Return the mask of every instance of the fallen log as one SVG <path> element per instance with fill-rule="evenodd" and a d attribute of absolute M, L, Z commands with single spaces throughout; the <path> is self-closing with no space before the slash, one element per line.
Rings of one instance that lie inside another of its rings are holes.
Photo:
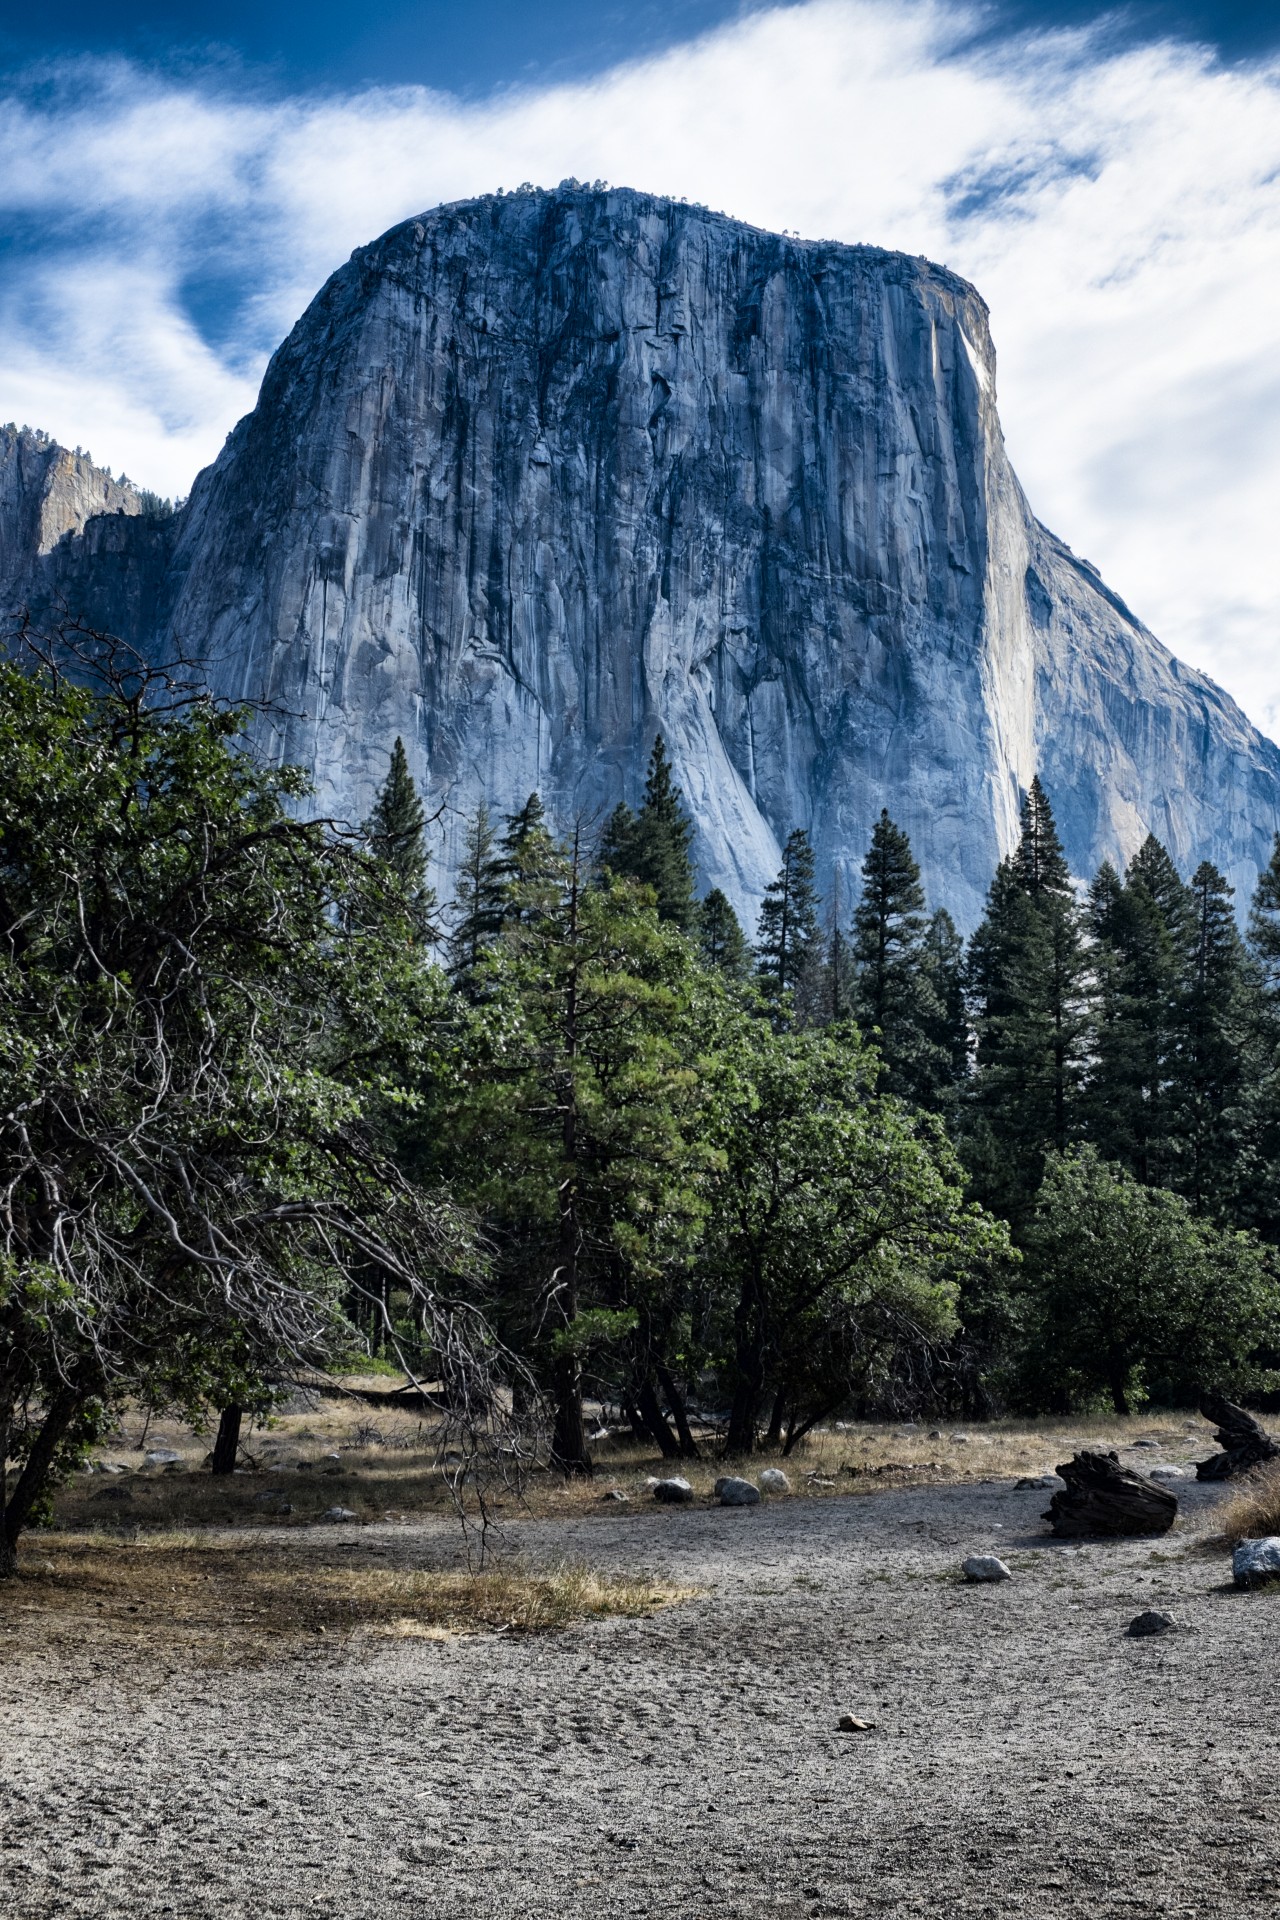
<path fill-rule="evenodd" d="M 1197 1464 L 1196 1473 L 1199 1480 L 1214 1481 L 1229 1479 L 1246 1473 L 1256 1466 L 1280 1459 L 1280 1448 L 1252 1415 L 1220 1394 L 1209 1391 L 1201 1396 L 1200 1411 L 1205 1419 L 1216 1425 L 1215 1440 L 1222 1451 Z"/>
<path fill-rule="evenodd" d="M 1067 1485 L 1054 1495 L 1044 1518 L 1051 1522 L 1054 1534 L 1062 1539 L 1101 1535 L 1124 1536 L 1164 1534 L 1172 1525 L 1179 1509 L 1175 1495 L 1121 1466 L 1115 1451 L 1083 1450 L 1055 1470 Z"/>

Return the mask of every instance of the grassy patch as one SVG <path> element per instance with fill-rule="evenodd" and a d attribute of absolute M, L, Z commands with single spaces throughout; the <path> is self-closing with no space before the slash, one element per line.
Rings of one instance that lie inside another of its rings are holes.
<path fill-rule="evenodd" d="M 437 1467 L 434 1417 L 398 1407 L 372 1406 L 350 1391 L 389 1383 L 351 1376 L 342 1383 L 349 1397 L 313 1397 L 249 1434 L 241 1473 L 215 1481 L 204 1466 L 210 1436 L 193 1434 L 175 1421 L 131 1415 L 97 1458 L 121 1472 L 80 1474 L 57 1495 L 56 1523 L 66 1531 L 113 1529 L 170 1531 L 183 1528 L 252 1526 L 273 1536 L 303 1529 L 334 1506 L 349 1508 L 363 1522 L 450 1514 L 450 1493 Z M 730 1461 L 718 1454 L 715 1434 L 706 1434 L 704 1460 L 669 1463 L 623 1429 L 594 1444 L 595 1475 L 569 1483 L 545 1471 L 527 1479 L 521 1501 L 511 1489 L 492 1489 L 491 1508 L 499 1516 L 560 1517 L 655 1512 L 646 1478 L 678 1472 L 690 1481 L 700 1504 L 708 1503 L 718 1474 L 737 1471 L 754 1480 L 764 1465 L 783 1465 L 794 1497 L 813 1500 L 1044 1473 L 1088 1443 L 1117 1447 L 1134 1467 L 1183 1462 L 1212 1449 L 1207 1425 L 1186 1415 L 1148 1412 L 1130 1419 L 1093 1415 L 1089 1419 L 997 1422 L 962 1426 L 857 1422 L 815 1431 L 790 1459 L 761 1455 Z M 179 1454 L 171 1466 L 147 1462 L 146 1452 L 159 1449 Z M 626 1494 L 631 1508 L 601 1499 L 611 1487 Z M 1158 1447 L 1125 1453 L 1139 1439 L 1155 1440 Z"/>
<path fill-rule="evenodd" d="M 1241 1482 L 1215 1516 L 1217 1531 L 1214 1543 L 1233 1547 L 1244 1539 L 1280 1535 L 1280 1463 L 1257 1469 Z"/>
<path fill-rule="evenodd" d="M 215 1658 L 249 1658 L 328 1638 L 409 1637 L 441 1638 L 485 1632 L 536 1634 L 603 1616 L 644 1617 L 692 1593 L 649 1576 L 603 1576 L 575 1563 L 537 1571 L 509 1564 L 478 1573 L 378 1564 L 375 1549 L 345 1553 L 341 1565 L 299 1541 L 237 1540 L 171 1532 L 124 1537 L 100 1534 L 47 1534 L 27 1541 L 19 1579 L 0 1590 L 0 1650 L 65 1649 L 167 1653 L 187 1651 Z"/>

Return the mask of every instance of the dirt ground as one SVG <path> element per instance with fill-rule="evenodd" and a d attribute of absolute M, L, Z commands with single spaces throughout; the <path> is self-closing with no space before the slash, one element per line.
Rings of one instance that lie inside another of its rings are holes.
<path fill-rule="evenodd" d="M 504 1550 L 540 1567 L 568 1560 L 697 1589 L 695 1597 L 643 1619 L 604 1618 L 545 1635 L 294 1641 L 264 1660 L 207 1663 L 157 1654 L 154 1637 L 89 1633 L 53 1658 L 11 1618 L 0 1673 L 0 1910 L 13 1920 L 324 1916 L 723 1920 L 761 1916 L 1125 1916 L 1222 1916 L 1279 1909 L 1280 1596 L 1231 1591 L 1226 1554 L 1202 1551 L 1218 1492 L 1179 1481 L 1183 1518 L 1162 1541 L 1055 1544 L 1039 1518 L 1049 1496 L 1006 1479 L 781 1498 L 749 1510 L 600 1504 L 601 1482 L 569 1512 L 503 1523 Z M 428 1515 L 328 1529 L 329 1552 L 372 1554 L 401 1567 L 447 1566 L 460 1556 L 455 1527 Z M 996 1588 L 963 1585 L 958 1562 L 972 1552 L 999 1552 L 1017 1577 Z M 1129 1619 L 1150 1605 L 1171 1611 L 1185 1630 L 1147 1641 L 1125 1636 Z M 1205 1452 L 1203 1426 L 1193 1447 L 1165 1442 L 1163 1461 Z M 865 1734 L 836 1731 L 845 1711 L 876 1723 Z"/>

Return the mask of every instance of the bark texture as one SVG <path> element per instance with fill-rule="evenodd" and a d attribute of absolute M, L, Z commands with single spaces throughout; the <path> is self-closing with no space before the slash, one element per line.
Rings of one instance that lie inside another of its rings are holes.
<path fill-rule="evenodd" d="M 1083 1450 L 1055 1470 L 1066 1483 L 1065 1490 L 1054 1494 L 1044 1518 L 1051 1522 L 1054 1535 L 1065 1538 L 1111 1535 L 1127 1536 L 1164 1534 L 1173 1524 L 1179 1507 L 1175 1495 L 1121 1466 L 1115 1451 Z"/>

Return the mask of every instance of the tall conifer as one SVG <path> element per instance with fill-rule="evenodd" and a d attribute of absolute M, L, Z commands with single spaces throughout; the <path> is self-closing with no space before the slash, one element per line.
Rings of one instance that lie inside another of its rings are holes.
<path fill-rule="evenodd" d="M 756 950 L 758 975 L 764 996 L 778 1008 L 785 994 L 793 994 L 796 1012 L 804 1018 L 805 1004 L 812 995 L 822 962 L 822 942 L 818 914 L 819 902 L 815 884 L 815 858 L 806 830 L 794 829 L 785 844 L 783 864 L 776 879 L 767 886 L 758 921 Z"/>
<path fill-rule="evenodd" d="M 399 736 L 393 745 L 388 773 L 363 830 L 370 849 L 394 876 L 416 930 L 424 937 L 428 932 L 435 895 L 426 884 L 427 856 L 425 837 L 426 816 L 418 790 L 411 774 L 403 741 Z"/>
<path fill-rule="evenodd" d="M 977 1038 L 976 1071 L 972 1087 L 968 1139 L 970 1162 L 979 1195 L 1014 1219 L 1021 1218 L 1039 1186 L 1046 1152 L 1063 1149 L 1081 1128 L 1080 1096 L 1089 1041 L 1089 972 L 1079 909 L 1047 797 L 1037 778 L 1023 803 L 1019 847 L 998 869 L 988 899 L 987 912 L 971 943 L 968 970 Z"/>
<path fill-rule="evenodd" d="M 724 892 L 717 888 L 711 890 L 701 903 L 698 925 L 698 940 L 704 961 L 733 978 L 744 978 L 749 969 L 750 951 L 735 911 Z"/>
<path fill-rule="evenodd" d="M 698 915 L 691 850 L 695 831 L 684 807 L 682 793 L 674 781 L 663 738 L 660 732 L 655 738 L 649 764 L 643 802 L 637 813 L 621 802 L 607 821 L 600 852 L 601 864 L 619 876 L 633 878 L 654 889 L 659 918 L 690 932 L 695 929 Z"/>
<path fill-rule="evenodd" d="M 473 974 L 485 949 L 490 946 L 500 933 L 508 907 L 508 885 L 487 806 L 482 801 L 466 829 L 453 909 L 449 949 L 450 970 L 456 979 Z"/>
<path fill-rule="evenodd" d="M 883 809 L 875 825 L 862 870 L 862 892 L 853 919 L 853 1012 L 865 1031 L 872 1035 L 885 1065 L 884 1089 L 919 1103 L 932 1104 L 949 1078 L 949 1062 L 934 1037 L 944 1018 L 926 951 L 928 923 L 919 869 L 906 835 Z"/>
<path fill-rule="evenodd" d="M 1175 1095 L 1175 1125 L 1180 1152 L 1176 1183 L 1197 1211 L 1220 1215 L 1227 1210 L 1234 1185 L 1242 1066 L 1245 958 L 1232 907 L 1233 890 L 1216 867 L 1206 861 L 1198 867 L 1189 884 L 1194 921 L 1191 963 L 1180 1006 Z"/>
<path fill-rule="evenodd" d="M 1089 921 L 1094 940 L 1098 1001 L 1095 1059 L 1090 1078 L 1088 1132 L 1106 1159 L 1122 1163 L 1144 1184 L 1161 1185 L 1173 1182 L 1178 1151 L 1172 1089 L 1177 1069 L 1181 1000 L 1188 978 L 1193 917 L 1190 896 L 1165 848 L 1150 834 L 1128 866 L 1123 885 L 1108 864 L 1099 872 L 1090 894 Z"/>

